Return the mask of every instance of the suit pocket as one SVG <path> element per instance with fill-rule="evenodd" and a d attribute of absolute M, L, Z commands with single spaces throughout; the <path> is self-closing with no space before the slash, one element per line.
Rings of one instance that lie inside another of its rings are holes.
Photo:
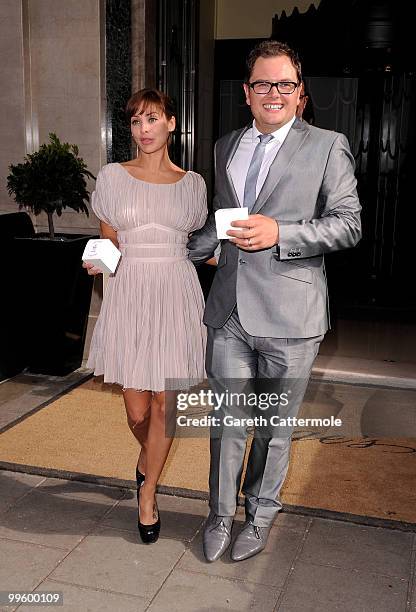
<path fill-rule="evenodd" d="M 270 263 L 272 273 L 278 275 L 282 276 L 307 283 L 312 283 L 313 279 L 313 275 L 312 271 L 308 268 L 304 267 L 293 262 L 280 261 L 272 257 Z"/>

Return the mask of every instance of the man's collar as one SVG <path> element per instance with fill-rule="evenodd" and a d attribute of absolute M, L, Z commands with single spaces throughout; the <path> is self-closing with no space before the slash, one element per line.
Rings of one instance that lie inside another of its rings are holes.
<path fill-rule="evenodd" d="M 281 143 L 284 141 L 290 129 L 295 121 L 296 117 L 295 115 L 290 121 L 280 128 L 270 134 Z M 252 128 L 252 140 L 255 141 L 261 133 L 257 128 L 255 124 L 255 119 L 253 119 Z"/>

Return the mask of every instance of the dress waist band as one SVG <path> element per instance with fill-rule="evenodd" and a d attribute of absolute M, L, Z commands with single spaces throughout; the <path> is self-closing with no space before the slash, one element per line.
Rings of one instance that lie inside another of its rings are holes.
<path fill-rule="evenodd" d="M 123 259 L 127 260 L 131 260 L 135 262 L 139 261 L 149 263 L 168 263 L 188 260 L 187 255 L 169 256 L 150 257 L 137 255 L 129 255 L 123 254 Z"/>
<path fill-rule="evenodd" d="M 173 242 L 166 243 L 160 242 L 147 243 L 119 242 L 119 247 L 122 248 L 183 248 L 187 241 L 186 239 L 182 242 L 177 243 Z"/>
<path fill-rule="evenodd" d="M 169 243 L 120 243 L 120 248 L 123 258 L 130 259 L 135 261 L 156 262 L 170 262 L 179 261 L 187 259 L 187 250 L 185 244 Z"/>

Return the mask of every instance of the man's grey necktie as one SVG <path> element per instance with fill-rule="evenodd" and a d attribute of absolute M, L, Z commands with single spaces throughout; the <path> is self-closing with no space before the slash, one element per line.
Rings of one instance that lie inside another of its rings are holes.
<path fill-rule="evenodd" d="M 245 182 L 244 193 L 244 207 L 248 207 L 249 211 L 251 210 L 255 203 L 256 199 L 256 187 L 259 174 L 264 156 L 267 143 L 271 141 L 274 137 L 270 134 L 260 134 L 258 137 L 260 140 L 255 149 L 250 164 Z"/>

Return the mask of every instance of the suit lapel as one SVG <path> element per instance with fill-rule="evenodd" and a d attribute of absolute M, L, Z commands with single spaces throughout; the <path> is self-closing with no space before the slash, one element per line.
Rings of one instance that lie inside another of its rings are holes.
<path fill-rule="evenodd" d="M 251 126 L 250 124 L 240 130 L 236 131 L 231 134 L 228 142 L 227 149 L 225 154 L 226 164 L 226 168 L 227 186 L 233 206 L 231 207 L 241 207 L 238 198 L 229 169 L 232 160 L 240 142 L 244 134 Z"/>
<path fill-rule="evenodd" d="M 271 165 L 265 181 L 250 214 L 255 214 L 261 209 L 275 189 L 281 178 L 291 163 L 294 156 L 305 140 L 309 135 L 309 128 L 307 123 L 296 119 L 291 128 L 283 144 L 276 155 Z"/>

